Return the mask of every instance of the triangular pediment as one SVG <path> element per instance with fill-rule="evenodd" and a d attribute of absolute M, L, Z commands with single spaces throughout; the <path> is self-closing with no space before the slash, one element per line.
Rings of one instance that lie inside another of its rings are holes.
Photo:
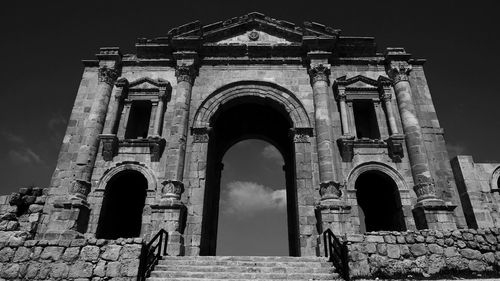
<path fill-rule="evenodd" d="M 203 25 L 198 21 L 192 22 L 173 29 L 168 32 L 168 36 L 174 40 L 200 40 L 204 43 L 213 44 L 252 44 L 284 44 L 301 43 L 304 36 L 311 36 L 321 38 L 336 38 L 340 31 L 320 24 L 309 22 L 305 22 L 303 26 L 299 26 L 287 21 L 274 19 L 257 12 L 253 12 L 243 16 L 237 17 L 207 25 Z"/>
<path fill-rule="evenodd" d="M 134 81 L 129 84 L 128 89 L 128 90 L 133 92 L 150 91 L 158 91 L 160 87 L 161 88 L 165 88 L 169 86 L 169 84 L 167 81 L 160 79 L 155 80 L 147 77 L 145 77 Z"/>
<path fill-rule="evenodd" d="M 237 35 L 215 42 L 215 44 L 248 44 L 253 45 L 251 44 L 259 45 L 264 44 L 262 45 L 275 44 L 284 44 L 286 45 L 294 43 L 285 38 L 273 35 L 263 31 L 252 29 L 254 30 L 249 30 L 241 34 Z"/>

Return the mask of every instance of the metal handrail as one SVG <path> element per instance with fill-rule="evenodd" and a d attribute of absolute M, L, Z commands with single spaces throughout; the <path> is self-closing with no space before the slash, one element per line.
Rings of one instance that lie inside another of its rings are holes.
<path fill-rule="evenodd" d="M 350 281 L 349 271 L 348 254 L 347 242 L 341 242 L 334 234 L 330 229 L 328 229 L 323 232 L 324 246 L 325 256 L 328 257 L 330 262 L 332 262 L 339 273 L 345 280 Z"/>
<path fill-rule="evenodd" d="M 145 281 L 150 274 L 152 270 L 161 258 L 162 256 L 167 255 L 168 233 L 162 228 L 151 240 L 148 244 L 143 246 L 141 253 L 139 269 L 137 281 Z"/>

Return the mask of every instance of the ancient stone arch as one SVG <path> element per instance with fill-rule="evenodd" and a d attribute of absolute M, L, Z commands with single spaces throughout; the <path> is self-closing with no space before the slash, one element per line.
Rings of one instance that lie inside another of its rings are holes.
<path fill-rule="evenodd" d="M 199 107 L 195 115 L 193 124 L 193 128 L 209 127 L 210 119 L 220 106 L 234 99 L 245 96 L 254 96 L 271 99 L 282 105 L 288 113 L 295 127 L 300 128 L 310 128 L 311 124 L 309 118 L 305 109 L 301 103 L 293 93 L 283 87 L 270 82 L 260 81 L 240 81 L 228 84 L 218 89 L 208 96 Z"/>
<path fill-rule="evenodd" d="M 147 179 L 148 185 L 147 191 L 149 192 L 153 191 L 157 189 L 157 181 L 156 177 L 150 169 L 144 165 L 137 162 L 127 161 L 117 163 L 115 167 L 110 168 L 104 172 L 104 174 L 100 180 L 97 186 L 96 191 L 104 191 L 108 183 L 114 176 L 123 171 L 128 170 L 133 170 L 139 172 Z"/>
<path fill-rule="evenodd" d="M 393 168 L 383 163 L 377 162 L 367 162 L 359 165 L 353 169 L 351 171 L 348 177 L 347 184 L 347 190 L 355 190 L 355 185 L 356 179 L 363 173 L 369 171 L 378 171 L 390 176 L 397 186 L 399 190 L 409 190 L 406 182 L 399 172 Z"/>
<path fill-rule="evenodd" d="M 498 166 L 494 171 L 492 174 L 490 182 L 490 187 L 492 191 L 497 190 L 497 191 L 500 190 L 500 166 Z"/>

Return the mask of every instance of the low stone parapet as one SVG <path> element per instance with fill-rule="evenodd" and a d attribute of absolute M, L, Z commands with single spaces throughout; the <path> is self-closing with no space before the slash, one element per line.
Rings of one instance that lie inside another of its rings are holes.
<path fill-rule="evenodd" d="M 373 232 L 362 235 L 348 235 L 344 238 L 348 241 L 350 273 L 353 278 L 370 277 L 398 278 L 403 277 L 434 277 L 450 275 L 473 276 L 479 274 L 483 276 L 500 276 L 500 230 L 496 228 L 471 230 L 439 231 L 428 230 L 397 232 L 387 231 Z"/>
<path fill-rule="evenodd" d="M 131 281 L 137 279 L 142 242 L 142 238 L 109 240 L 90 238 L 85 239 L 63 240 L 26 240 L 12 239 L 0 241 L 0 280 L 112 280 Z"/>

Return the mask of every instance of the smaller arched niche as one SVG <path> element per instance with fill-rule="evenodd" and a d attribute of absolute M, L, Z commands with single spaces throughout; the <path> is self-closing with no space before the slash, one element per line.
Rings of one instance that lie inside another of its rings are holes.
<path fill-rule="evenodd" d="M 356 179 L 355 184 L 356 196 L 360 212 L 361 232 L 381 231 L 402 231 L 406 229 L 398 187 L 394 180 L 389 175 L 377 170 L 369 170 L 360 174 Z"/>
<path fill-rule="evenodd" d="M 106 184 L 96 235 L 97 238 L 110 239 L 139 237 L 141 233 L 142 218 L 146 195 L 148 187 L 148 182 L 142 173 L 134 170 L 122 170 L 114 175 Z"/>
<path fill-rule="evenodd" d="M 500 166 L 496 168 L 492 174 L 490 182 L 490 185 L 491 191 L 499 191 L 500 189 Z"/>

